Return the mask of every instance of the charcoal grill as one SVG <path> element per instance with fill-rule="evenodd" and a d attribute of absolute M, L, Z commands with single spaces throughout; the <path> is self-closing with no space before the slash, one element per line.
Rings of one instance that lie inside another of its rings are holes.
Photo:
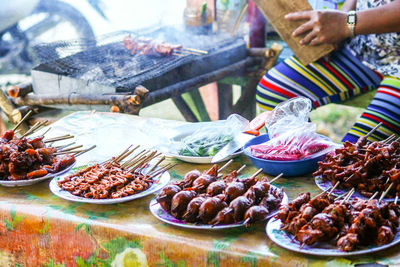
<path fill-rule="evenodd" d="M 110 106 L 123 108 L 119 111 L 137 114 L 142 106 L 147 106 L 169 98 L 172 98 L 187 120 L 196 121 L 195 116 L 182 99 L 181 94 L 188 91 L 195 94 L 197 88 L 204 85 L 230 76 L 234 76 L 250 72 L 254 74 L 250 84 L 242 90 L 242 95 L 236 105 L 238 109 L 232 109 L 232 93 L 228 86 L 221 84 L 219 94 L 220 113 L 224 117 L 231 112 L 239 112 L 249 106 L 249 100 L 254 98 L 255 83 L 260 77 L 259 69 L 268 59 L 270 63 L 276 53 L 270 49 L 247 49 L 245 41 L 241 38 L 215 34 L 209 35 L 191 35 L 173 28 L 161 28 L 153 31 L 137 33 L 120 32 L 98 39 L 96 44 L 77 52 L 72 42 L 63 42 L 52 44 L 47 44 L 44 49 L 40 46 L 36 47 L 36 52 L 44 61 L 32 70 L 32 85 L 20 90 L 21 94 L 12 99 L 13 103 L 18 106 L 42 106 L 76 110 L 83 109 L 110 110 Z M 147 37 L 164 41 L 173 44 L 180 44 L 184 47 L 207 51 L 207 54 L 186 54 L 182 56 L 166 56 L 132 55 L 124 48 L 122 40 L 129 33 L 133 39 L 140 37 Z M 151 92 L 147 95 L 141 89 L 145 87 Z M 29 93 L 33 89 L 34 94 Z"/>
<path fill-rule="evenodd" d="M 124 47 L 122 41 L 127 32 L 120 33 L 113 35 L 112 42 L 102 45 L 95 46 L 84 51 L 62 58 L 40 64 L 32 70 L 32 76 L 34 92 L 41 95 L 67 95 L 72 93 L 89 94 L 131 93 L 139 85 L 145 86 L 150 92 L 147 104 L 159 101 L 171 96 L 171 90 L 163 92 L 163 89 L 196 78 L 231 66 L 246 59 L 246 42 L 241 38 L 234 38 L 224 35 L 213 35 L 193 36 L 171 28 L 163 28 L 140 36 L 162 40 L 174 44 L 181 44 L 185 47 L 200 49 L 209 52 L 205 55 L 187 54 L 183 56 L 164 56 L 132 55 Z M 138 34 L 130 33 L 134 38 Z"/>

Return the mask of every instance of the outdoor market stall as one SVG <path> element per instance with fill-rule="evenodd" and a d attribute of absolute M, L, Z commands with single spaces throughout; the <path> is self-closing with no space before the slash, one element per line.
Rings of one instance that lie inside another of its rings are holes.
<path fill-rule="evenodd" d="M 400 264 L 399 247 L 395 246 L 389 249 L 364 256 L 342 257 L 319 257 L 291 252 L 273 243 L 266 235 L 265 222 L 260 222 L 250 226 L 220 230 L 214 229 L 190 229 L 173 226 L 159 220 L 150 213 L 149 204 L 154 195 L 119 204 L 105 205 L 87 204 L 67 201 L 57 197 L 50 192 L 48 180 L 28 187 L 0 187 L 0 265 L 27 266 L 106 266 L 123 262 L 146 262 L 150 266 L 286 266 L 290 265 L 311 266 L 350 266 L 361 263 L 379 263 L 394 266 Z M 119 153 L 132 143 L 150 147 L 157 132 L 143 132 L 143 128 L 151 122 L 158 127 L 166 127 L 184 125 L 180 122 L 141 118 L 136 116 L 111 113 L 77 112 L 54 123 L 50 132 L 55 136 L 67 133 L 75 136 L 76 142 L 86 146 L 97 145 L 97 147 L 78 158 L 75 167 L 94 161 L 99 162 Z M 280 178 L 274 184 L 284 190 L 292 201 L 299 193 L 309 191 L 313 196 L 321 192 L 310 175 L 299 177 Z M 173 180 L 182 180 L 183 175 L 192 169 L 207 170 L 212 165 L 200 165 L 187 163 L 169 158 L 167 163 L 178 163 L 169 172 Z M 257 171 L 243 154 L 223 171 L 228 173 L 247 163 L 241 177 L 245 177 Z"/>

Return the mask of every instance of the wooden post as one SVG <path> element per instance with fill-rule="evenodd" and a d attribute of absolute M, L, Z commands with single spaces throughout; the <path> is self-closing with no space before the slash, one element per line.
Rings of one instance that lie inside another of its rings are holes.
<path fill-rule="evenodd" d="M 9 100 L 7 96 L 1 88 L 0 91 L 0 107 L 9 120 L 12 124 L 17 124 L 22 117 L 20 113 L 17 109 L 15 109 L 13 105 Z M 28 130 L 28 126 L 25 122 L 21 124 L 19 128 L 21 131 L 23 133 Z"/>

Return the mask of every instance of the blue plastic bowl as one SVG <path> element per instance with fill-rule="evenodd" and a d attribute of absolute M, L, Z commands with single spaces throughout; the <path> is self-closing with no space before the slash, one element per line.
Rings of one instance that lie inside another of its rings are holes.
<path fill-rule="evenodd" d="M 268 160 L 255 157 L 252 155 L 249 146 L 260 144 L 270 140 L 268 134 L 263 134 L 248 141 L 244 146 L 244 152 L 250 159 L 254 165 L 258 168 L 262 168 L 265 173 L 276 176 L 282 172 L 284 176 L 299 176 L 310 173 L 314 171 L 318 168 L 317 162 L 323 160 L 326 154 L 321 155 L 314 157 L 312 156 L 308 158 L 299 160 L 290 161 L 286 161 Z M 328 137 L 321 135 L 324 139 L 330 140 Z"/>

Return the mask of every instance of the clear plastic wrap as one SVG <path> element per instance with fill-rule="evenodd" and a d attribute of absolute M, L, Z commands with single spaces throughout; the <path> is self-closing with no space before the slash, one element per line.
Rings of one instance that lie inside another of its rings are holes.
<path fill-rule="evenodd" d="M 281 103 L 273 110 L 271 116 L 268 117 L 265 124 L 269 134 L 270 140 L 261 144 L 251 146 L 250 149 L 253 156 L 264 159 L 273 160 L 287 161 L 304 159 L 313 156 L 318 156 L 329 152 L 335 149 L 336 144 L 327 138 L 316 133 L 316 125 L 308 121 L 309 115 L 312 107 L 311 102 L 308 98 L 301 97 L 297 97 Z"/>
<path fill-rule="evenodd" d="M 178 154 L 184 156 L 202 157 L 213 156 L 224 146 L 232 140 L 234 136 L 241 133 L 249 123 L 246 119 L 236 114 L 232 114 L 227 119 L 213 122 L 204 122 L 191 124 L 187 126 L 186 125 L 180 126 L 180 134 L 171 137 L 167 146 L 167 150 L 171 153 Z"/>

